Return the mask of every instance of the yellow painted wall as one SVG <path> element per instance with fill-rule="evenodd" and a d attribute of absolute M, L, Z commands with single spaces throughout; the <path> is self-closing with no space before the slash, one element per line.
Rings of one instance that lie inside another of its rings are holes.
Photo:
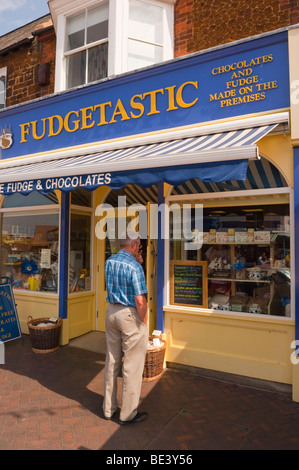
<path fill-rule="evenodd" d="M 72 296 L 68 300 L 68 319 L 63 322 L 60 344 L 67 344 L 69 340 L 95 329 L 95 292 L 87 292 Z M 14 291 L 15 300 L 22 333 L 29 334 L 27 323 L 28 317 L 37 318 L 58 317 L 59 313 L 59 303 L 57 295 L 46 295 L 27 292 L 20 292 Z"/>
<path fill-rule="evenodd" d="M 293 146 L 299 146 L 299 64 L 298 57 L 299 35 L 299 28 L 288 30 L 289 54 L 289 62 L 290 84 L 291 120 L 291 137 Z M 299 402 L 299 364 L 295 364 L 293 367 L 292 387 L 293 399 L 294 401 Z"/>
<path fill-rule="evenodd" d="M 105 254 L 105 240 L 97 240 L 98 248 L 98 260 L 99 264 L 98 281 L 97 287 L 98 291 L 97 304 L 98 317 L 97 322 L 97 329 L 100 331 L 105 331 L 105 314 L 107 306 L 106 297 L 107 297 L 105 289 L 105 276 L 104 272 Z"/>
<path fill-rule="evenodd" d="M 77 295 L 70 296 L 68 300 L 68 315 L 69 339 L 77 337 L 95 329 L 95 299 L 96 297 L 95 292 L 83 292 Z"/>
<path fill-rule="evenodd" d="M 285 136 L 281 134 L 263 138 L 259 143 L 258 141 L 258 146 L 260 154 L 268 158 L 279 170 L 286 179 L 290 187 L 294 188 L 293 167 L 293 151 L 291 138 L 290 134 L 285 135 Z"/>
<path fill-rule="evenodd" d="M 292 364 L 290 360 L 291 351 L 290 346 L 294 336 L 294 321 L 290 320 L 272 318 L 251 317 L 243 315 L 208 313 L 187 313 L 183 310 L 172 309 L 167 307 L 165 311 L 165 330 L 167 341 L 166 361 L 181 364 L 267 380 L 290 384 L 292 383 Z"/>
<path fill-rule="evenodd" d="M 104 275 L 105 249 L 105 240 L 98 240 L 94 234 L 95 239 L 94 246 L 94 277 L 95 283 L 97 282 L 96 288 L 97 292 L 96 307 L 95 316 L 98 311 L 97 326 L 96 330 L 101 331 L 105 331 L 105 315 L 107 304 L 105 300 L 106 298 L 106 293 L 104 289 L 105 284 Z M 100 187 L 95 191 L 94 196 L 94 213 L 95 215 L 95 210 L 98 205 L 104 202 L 105 198 L 111 189 L 107 187 Z M 94 227 L 98 221 L 98 217 L 94 215 Z"/>
<path fill-rule="evenodd" d="M 28 292 L 19 292 L 15 290 L 14 295 L 16 305 L 22 333 L 28 334 L 27 320 L 28 316 L 32 316 L 32 318 L 58 317 L 58 295 L 47 295 Z"/>

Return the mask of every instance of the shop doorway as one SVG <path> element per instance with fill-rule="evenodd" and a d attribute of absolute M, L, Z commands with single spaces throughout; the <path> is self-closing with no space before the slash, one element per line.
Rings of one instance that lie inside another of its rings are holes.
<path fill-rule="evenodd" d="M 118 234 L 122 232 L 122 229 L 130 224 L 138 230 L 138 205 L 139 203 L 142 211 L 146 210 L 147 224 L 147 238 L 142 238 L 141 240 L 143 261 L 142 265 L 145 274 L 148 292 L 148 316 L 149 334 L 156 328 L 157 266 L 157 240 L 150 239 L 150 205 L 156 198 L 156 194 L 154 190 L 149 193 L 151 197 L 147 197 L 151 201 L 145 200 L 145 192 L 142 191 L 143 199 L 134 198 L 133 203 L 136 204 L 136 212 L 132 215 L 132 208 L 128 212 L 129 202 L 133 202 L 131 198 L 128 199 L 126 208 L 118 208 L 115 204 L 118 195 L 123 193 L 123 191 L 114 191 L 112 190 L 104 202 L 112 207 L 102 215 L 102 226 L 105 231 L 110 230 L 114 231 L 115 238 L 106 237 L 102 239 L 97 238 L 98 249 L 97 282 L 96 317 L 96 331 L 105 331 L 105 314 L 107 306 L 106 298 L 107 294 L 105 282 L 104 265 L 106 260 L 118 252 L 119 248 Z M 137 194 L 135 190 L 130 194 Z M 104 216 L 107 220 L 105 226 Z"/>

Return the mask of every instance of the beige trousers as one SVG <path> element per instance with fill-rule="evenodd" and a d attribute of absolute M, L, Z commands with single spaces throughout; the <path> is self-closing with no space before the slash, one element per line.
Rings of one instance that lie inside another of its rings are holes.
<path fill-rule="evenodd" d="M 137 412 L 140 396 L 142 381 L 142 377 L 148 341 L 148 328 L 141 320 L 137 312 L 136 308 L 123 306 L 116 304 L 109 304 L 106 311 L 106 318 L 105 322 L 107 347 L 105 369 L 104 396 L 103 411 L 106 418 L 112 417 L 117 408 L 117 378 L 122 367 L 122 376 L 123 380 L 122 389 L 122 401 L 120 415 L 120 420 L 125 421 L 133 419 Z"/>

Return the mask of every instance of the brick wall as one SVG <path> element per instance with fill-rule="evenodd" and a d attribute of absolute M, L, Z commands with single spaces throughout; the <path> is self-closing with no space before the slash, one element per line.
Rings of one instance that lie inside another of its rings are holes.
<path fill-rule="evenodd" d="M 175 57 L 181 56 L 190 53 L 266 32 L 294 24 L 299 23 L 299 0 L 177 0 L 175 8 Z"/>
<path fill-rule="evenodd" d="M 0 68 L 7 66 L 7 71 L 6 107 L 8 107 L 40 97 L 54 92 L 55 56 L 56 42 L 54 29 L 52 29 L 36 34 L 31 43 L 23 45 L 0 56 Z M 40 64 L 48 63 L 46 74 L 42 75 L 40 72 Z M 38 82 L 38 77 L 47 78 L 41 86 Z"/>

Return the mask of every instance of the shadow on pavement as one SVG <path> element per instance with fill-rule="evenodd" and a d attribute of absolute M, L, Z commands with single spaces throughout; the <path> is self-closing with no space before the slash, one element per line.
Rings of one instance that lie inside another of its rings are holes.
<path fill-rule="evenodd" d="M 67 346 L 61 347 L 57 352 L 43 355 L 32 352 L 29 336 L 25 336 L 23 344 L 19 339 L 5 344 L 5 365 L 0 366 L 0 449 L 62 449 L 119 451 L 124 450 L 166 450 L 191 451 L 199 449 L 213 450 L 228 449 L 299 449 L 299 404 L 292 402 L 289 394 L 264 391 L 183 371 L 166 369 L 157 382 L 143 382 L 140 409 L 149 412 L 149 418 L 141 423 L 121 427 L 116 419 L 108 421 L 103 418 L 102 409 L 105 356 L 94 352 Z M 120 379 L 119 400 L 121 392 L 121 377 Z"/>

